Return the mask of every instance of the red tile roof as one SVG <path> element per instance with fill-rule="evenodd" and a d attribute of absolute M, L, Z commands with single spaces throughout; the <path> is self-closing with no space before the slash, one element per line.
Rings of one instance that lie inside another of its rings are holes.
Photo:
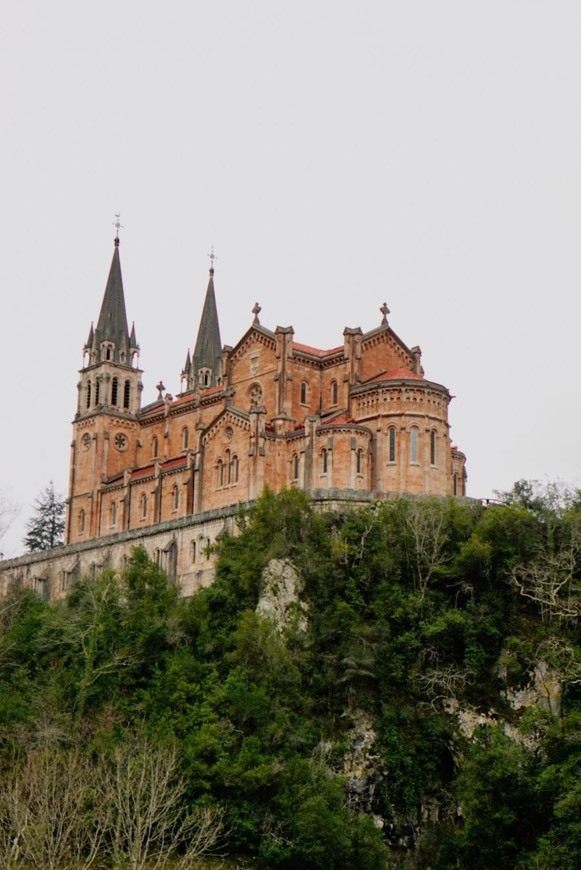
<path fill-rule="evenodd" d="M 148 476 L 154 473 L 154 466 L 152 463 L 151 465 L 137 469 L 132 472 L 132 479 L 137 479 Z"/>
<path fill-rule="evenodd" d="M 187 456 L 182 456 L 180 457 L 174 458 L 164 462 L 162 467 L 164 470 L 167 469 L 181 466 L 185 466 L 187 463 Z"/>
<path fill-rule="evenodd" d="M 364 383 L 369 383 L 377 381 L 396 379 L 409 379 L 424 380 L 423 376 L 416 373 L 403 367 L 398 368 L 390 371 L 381 372 L 371 378 L 367 379 Z"/>
<path fill-rule="evenodd" d="M 326 356 L 343 350 L 343 345 L 330 349 L 326 350 L 318 349 L 310 346 L 295 342 L 293 342 L 293 350 L 296 350 L 300 352 L 303 352 L 320 357 Z"/>

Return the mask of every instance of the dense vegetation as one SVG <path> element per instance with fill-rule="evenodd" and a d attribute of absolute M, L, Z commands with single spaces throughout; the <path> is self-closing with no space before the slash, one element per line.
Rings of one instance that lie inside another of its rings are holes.
<path fill-rule="evenodd" d="M 447 867 L 466 868 L 568 868 L 581 866 L 581 672 L 578 627 L 581 567 L 581 505 L 577 498 L 520 484 L 498 504 L 486 508 L 450 501 L 400 499 L 345 513 L 315 513 L 301 492 L 266 493 L 240 521 L 236 535 L 220 538 L 215 584 L 184 600 L 142 550 L 136 550 L 123 578 L 109 573 L 79 582 L 65 602 L 50 606 L 28 590 L 17 590 L 0 606 L 0 866 L 82 867 L 169 866 L 169 855 L 186 866 L 207 850 L 252 859 L 258 867 L 315 868 Z M 266 568 L 275 558 L 293 565 L 301 582 L 300 600 L 290 609 L 284 627 L 257 612 Z M 510 697 L 530 684 L 536 667 L 538 703 L 516 709 Z M 482 714 L 482 726 L 460 728 L 465 713 Z M 361 721 L 373 737 L 356 755 Z M 70 831 L 56 830 L 55 817 L 70 820 Z"/>

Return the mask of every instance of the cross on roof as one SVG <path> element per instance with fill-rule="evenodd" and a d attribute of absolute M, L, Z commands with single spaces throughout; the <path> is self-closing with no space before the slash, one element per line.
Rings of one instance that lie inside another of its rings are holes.
<path fill-rule="evenodd" d="M 115 239 L 118 243 L 119 239 L 119 230 L 124 227 L 123 226 L 120 222 L 120 213 L 115 213 L 115 220 L 112 225 L 116 228 L 116 235 Z"/>
<path fill-rule="evenodd" d="M 214 260 L 218 258 L 216 254 L 215 256 L 213 245 L 212 244 L 210 251 L 207 255 L 210 259 L 211 263 L 210 271 L 210 275 L 214 273 Z"/>
<path fill-rule="evenodd" d="M 258 324 L 260 323 L 259 318 L 258 316 L 262 309 L 258 302 L 256 302 L 252 310 L 252 312 L 254 315 L 254 324 Z"/>
<path fill-rule="evenodd" d="M 388 324 L 387 323 L 387 316 L 390 312 L 390 310 L 385 302 L 384 302 L 380 309 L 379 309 L 383 316 L 381 321 L 382 325 Z"/>

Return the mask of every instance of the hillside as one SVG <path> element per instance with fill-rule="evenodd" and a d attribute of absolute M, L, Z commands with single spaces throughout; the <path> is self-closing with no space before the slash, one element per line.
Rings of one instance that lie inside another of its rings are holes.
<path fill-rule="evenodd" d="M 265 493 L 250 512 L 239 517 L 237 535 L 220 539 L 214 585 L 185 600 L 141 550 L 136 550 L 123 578 L 105 574 L 79 583 L 65 603 L 50 606 L 27 590 L 17 590 L 0 607 L 0 867 L 149 867 L 194 866 L 199 855 L 212 851 L 258 867 L 315 868 L 568 868 L 581 866 L 581 660 L 578 631 L 581 566 L 581 501 L 520 483 L 498 506 L 464 505 L 455 500 L 401 499 L 346 513 L 315 513 L 302 492 Z"/>

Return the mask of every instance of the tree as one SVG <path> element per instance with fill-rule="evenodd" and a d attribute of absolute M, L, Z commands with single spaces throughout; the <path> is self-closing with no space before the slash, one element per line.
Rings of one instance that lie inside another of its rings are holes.
<path fill-rule="evenodd" d="M 51 549 L 62 544 L 65 525 L 65 499 L 55 491 L 52 480 L 35 501 L 34 510 L 34 515 L 28 522 L 26 527 L 27 533 L 23 541 L 29 552 L 40 551 Z"/>

